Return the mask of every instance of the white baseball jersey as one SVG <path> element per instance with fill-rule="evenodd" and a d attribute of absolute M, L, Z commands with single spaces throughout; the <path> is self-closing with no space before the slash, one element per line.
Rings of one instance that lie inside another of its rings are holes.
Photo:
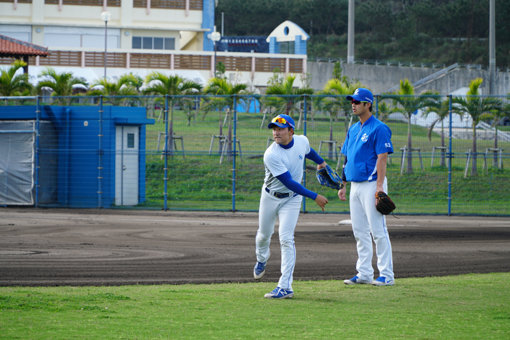
<path fill-rule="evenodd" d="M 276 192 L 285 193 L 291 192 L 292 191 L 276 178 L 276 177 L 288 171 L 294 181 L 301 183 L 303 175 L 303 170 L 305 159 L 305 155 L 310 152 L 310 146 L 308 138 L 302 135 L 293 135 L 293 146 L 287 149 L 273 142 L 264 153 L 265 176 L 264 183 L 269 189 Z"/>

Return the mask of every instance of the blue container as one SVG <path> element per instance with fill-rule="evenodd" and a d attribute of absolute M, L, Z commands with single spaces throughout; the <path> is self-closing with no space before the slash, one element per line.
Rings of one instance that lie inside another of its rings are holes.
<path fill-rule="evenodd" d="M 117 141 L 118 127 L 135 127 L 138 140 L 137 203 L 145 201 L 145 156 L 146 124 L 154 124 L 154 119 L 146 119 L 146 108 L 105 106 L 102 113 L 99 106 L 41 106 L 39 115 L 36 106 L 0 106 L 0 120 L 31 120 L 38 121 L 39 132 L 35 142 L 36 157 L 34 157 L 35 167 L 38 171 L 34 172 L 34 189 L 37 194 L 36 204 L 78 208 L 108 208 L 115 205 L 116 187 L 116 176 L 123 173 L 115 166 L 119 151 Z"/>

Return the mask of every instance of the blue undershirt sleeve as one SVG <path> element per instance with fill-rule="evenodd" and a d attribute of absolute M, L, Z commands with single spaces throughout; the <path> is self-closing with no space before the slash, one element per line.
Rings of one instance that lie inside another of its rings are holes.
<path fill-rule="evenodd" d="M 294 192 L 298 194 L 309 198 L 313 200 L 315 200 L 318 194 L 307 189 L 302 185 L 294 180 L 292 178 L 289 172 L 288 171 L 280 175 L 276 176 L 285 186 Z"/>
<path fill-rule="evenodd" d="M 321 164 L 325 161 L 324 160 L 313 148 L 310 148 L 310 152 L 309 153 L 305 155 L 305 157 L 313 161 L 317 164 Z"/>

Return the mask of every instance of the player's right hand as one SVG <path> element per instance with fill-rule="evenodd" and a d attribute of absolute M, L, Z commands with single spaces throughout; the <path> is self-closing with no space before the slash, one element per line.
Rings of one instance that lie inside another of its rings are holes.
<path fill-rule="evenodd" d="M 328 203 L 328 199 L 326 197 L 319 194 L 318 194 L 315 200 L 316 204 L 321 208 L 324 213 L 324 208 L 327 203 Z"/>
<path fill-rule="evenodd" d="M 340 200 L 345 201 L 346 201 L 346 187 L 344 186 L 343 188 L 338 191 L 338 196 Z"/>
<path fill-rule="evenodd" d="M 326 167 L 327 165 L 328 164 L 324 161 L 323 163 L 317 165 L 317 170 L 319 170 Z"/>

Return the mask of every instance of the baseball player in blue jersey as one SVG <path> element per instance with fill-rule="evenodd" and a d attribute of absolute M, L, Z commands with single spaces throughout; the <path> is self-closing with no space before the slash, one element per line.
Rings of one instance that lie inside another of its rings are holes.
<path fill-rule="evenodd" d="M 358 284 L 372 284 L 378 286 L 394 285 L 394 277 L 392 257 L 392 249 L 384 215 L 377 211 L 375 193 L 379 191 L 387 192 L 386 170 L 388 154 L 394 153 L 391 138 L 392 133 L 388 126 L 372 115 L 373 94 L 368 90 L 363 88 L 358 88 L 354 93 L 346 98 L 351 101 L 353 114 L 359 117 L 359 121 L 349 129 L 341 151 L 346 156 L 343 171 L 343 181 L 351 183 L 349 202 L 353 233 L 356 240 L 358 258 L 356 268 L 358 273 L 350 279 L 344 280 L 345 284 L 351 285 Z M 380 276 L 374 281 L 374 270 L 372 266 L 373 249 L 372 244 L 372 238 L 375 243 L 377 259 L 377 265 Z M 345 186 L 337 192 L 340 200 L 346 200 L 346 190 Z"/>
<path fill-rule="evenodd" d="M 296 258 L 296 253 L 294 239 L 294 233 L 298 219 L 303 196 L 310 198 L 324 211 L 324 207 L 328 202 L 327 198 L 305 188 L 301 183 L 303 175 L 305 158 L 311 159 L 318 164 L 317 169 L 326 167 L 326 163 L 310 145 L 306 136 L 294 135 L 295 121 L 288 115 L 280 114 L 272 120 L 268 127 L 272 129 L 274 141 L 264 153 L 265 178 L 261 193 L 259 212 L 259 226 L 256 236 L 256 254 L 257 262 L 254 268 L 254 278 L 259 279 L 264 276 L 267 262 L 270 257 L 270 243 L 277 217 L 279 220 L 279 236 L 281 252 L 281 275 L 277 287 L 269 293 L 265 294 L 265 298 L 273 298 L 277 299 L 292 298 L 294 294 L 292 289 L 293 275 Z"/>

